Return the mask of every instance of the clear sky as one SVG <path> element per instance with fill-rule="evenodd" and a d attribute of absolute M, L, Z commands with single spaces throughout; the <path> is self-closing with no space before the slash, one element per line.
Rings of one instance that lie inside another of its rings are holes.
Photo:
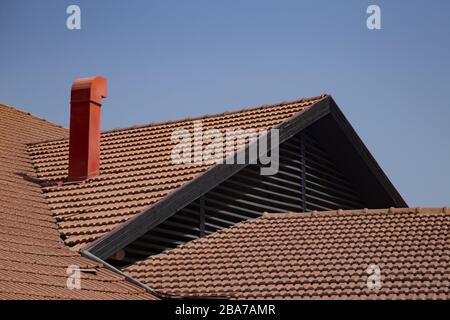
<path fill-rule="evenodd" d="M 102 75 L 108 78 L 108 97 L 102 111 L 102 128 L 106 129 L 212 113 L 326 93 L 331 94 L 384 170 L 410 206 L 450 206 L 450 0 L 403 0 L 388 1 L 376 0 L 244 1 L 214 0 L 168 1 L 66 1 L 62 0 L 44 1 L 0 0 L 0 102 L 12 105 L 64 126 L 69 125 L 69 95 L 72 81 L 79 77 Z M 66 26 L 66 7 L 75 3 L 81 7 L 81 30 L 68 30 Z M 371 3 L 381 7 L 381 30 L 369 30 L 366 26 L 367 8 Z"/>

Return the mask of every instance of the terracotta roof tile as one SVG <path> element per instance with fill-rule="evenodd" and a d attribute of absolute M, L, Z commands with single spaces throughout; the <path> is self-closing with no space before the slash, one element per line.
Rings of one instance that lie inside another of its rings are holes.
<path fill-rule="evenodd" d="M 277 214 L 267 214 L 260 218 L 240 223 L 231 228 L 222 230 L 204 238 L 194 241 L 130 266 L 125 269 L 131 276 L 163 292 L 185 295 L 207 295 L 249 299 L 259 298 L 272 299 L 450 299 L 450 269 L 450 229 L 450 213 L 447 208 L 399 209 L 383 209 Z M 371 291 L 367 286 L 367 269 L 373 263 L 381 269 L 381 289 Z"/>
<path fill-rule="evenodd" d="M 64 139 L 33 144 L 29 146 L 28 151 L 42 185 L 45 196 L 59 226 L 61 234 L 67 245 L 79 249 L 109 232 L 144 209 L 160 200 L 207 170 L 212 166 L 192 164 L 174 165 L 171 160 L 171 152 L 174 145 L 170 137 L 175 128 L 184 128 L 193 133 L 195 120 L 202 120 L 204 130 L 212 128 L 223 130 L 230 128 L 272 128 L 298 113 L 306 110 L 327 96 L 322 96 L 273 105 L 202 117 L 109 131 L 101 134 L 101 143 L 100 176 L 81 184 L 66 184 L 68 159 L 68 140 Z"/>
<path fill-rule="evenodd" d="M 150 299 L 154 297 L 146 293 L 140 288 L 124 281 L 123 277 L 116 274 L 68 249 L 61 240 L 56 222 L 49 210 L 40 187 L 36 182 L 34 170 L 27 152 L 27 143 L 67 137 L 67 130 L 26 113 L 4 105 L 0 105 L 0 299 Z M 78 265 L 81 269 L 81 290 L 69 290 L 66 285 L 67 277 L 66 270 L 69 265 Z"/>

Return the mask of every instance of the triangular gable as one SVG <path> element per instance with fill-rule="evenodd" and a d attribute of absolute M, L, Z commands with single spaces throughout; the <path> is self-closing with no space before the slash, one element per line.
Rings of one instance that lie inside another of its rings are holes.
<path fill-rule="evenodd" d="M 279 163 L 277 172 L 271 175 L 261 175 L 261 164 L 250 164 L 159 224 L 125 247 L 110 260 L 112 264 L 119 266 L 128 265 L 194 240 L 232 226 L 242 221 L 257 218 L 267 212 L 275 213 L 294 212 L 302 212 L 318 210 L 355 209 L 367 207 L 371 205 L 353 182 L 339 168 L 329 154 L 311 134 L 309 127 L 281 144 L 279 148 Z"/>
<path fill-rule="evenodd" d="M 279 140 L 281 145 L 307 128 L 319 143 L 331 156 L 344 175 L 355 184 L 368 208 L 385 207 L 403 207 L 407 205 L 383 172 L 343 115 L 332 98 L 328 96 L 306 110 L 299 113 L 279 125 Z M 190 204 L 217 186 L 238 173 L 248 165 L 215 165 L 202 174 L 173 192 L 103 237 L 92 243 L 87 250 L 93 254 L 105 259 L 117 252 L 165 221 Z"/>
<path fill-rule="evenodd" d="M 184 129 L 192 133 L 196 128 L 196 123 L 200 122 L 204 131 L 212 128 L 222 131 L 232 128 L 249 129 L 272 128 L 301 112 L 306 110 L 326 96 L 322 96 L 218 114 L 113 130 L 101 133 L 100 175 L 82 183 L 67 183 L 68 161 L 68 139 L 31 144 L 28 149 L 48 204 L 57 222 L 61 236 L 65 244 L 77 251 L 110 232 L 205 172 L 214 165 L 202 162 L 175 164 L 170 157 L 176 143 L 172 139 L 172 134 L 179 129 Z"/>

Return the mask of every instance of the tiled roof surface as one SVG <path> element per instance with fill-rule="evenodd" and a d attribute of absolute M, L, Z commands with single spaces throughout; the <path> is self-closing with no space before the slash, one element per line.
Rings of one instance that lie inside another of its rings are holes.
<path fill-rule="evenodd" d="M 326 96 L 323 96 L 270 106 L 261 107 L 194 119 L 189 119 L 105 132 L 101 136 L 100 176 L 82 184 L 61 184 L 67 178 L 68 164 L 68 139 L 35 144 L 29 147 L 29 153 L 33 161 L 38 176 L 47 186 L 42 188 L 57 221 L 63 238 L 66 244 L 77 249 L 97 239 L 172 192 L 207 170 L 212 165 L 186 164 L 173 165 L 171 159 L 171 152 L 175 144 L 171 140 L 171 133 L 178 128 L 188 129 L 193 134 L 194 120 L 202 120 L 203 131 L 212 128 L 224 131 L 228 128 L 272 128 L 295 114 L 305 110 Z"/>
<path fill-rule="evenodd" d="M 35 173 L 27 152 L 27 143 L 67 136 L 67 130 L 26 113 L 0 104 L 0 299 L 134 299 L 153 298 L 140 288 L 125 282 L 122 277 L 87 259 L 67 248 L 61 240 L 56 223 L 46 203 L 40 187 L 35 180 Z M 66 287 L 67 275 L 66 271 L 69 265 L 78 265 L 81 269 L 81 290 L 71 290 Z"/>
<path fill-rule="evenodd" d="M 316 299 L 449 299 L 450 271 L 450 208 L 434 209 L 394 209 L 339 211 L 283 214 L 270 214 L 254 220 L 247 221 L 153 257 L 126 268 L 125 272 L 145 283 L 167 293 L 190 295 L 228 296 L 232 298 Z M 368 275 L 367 270 L 374 263 L 381 271 L 381 289 L 369 290 L 367 284 Z"/>

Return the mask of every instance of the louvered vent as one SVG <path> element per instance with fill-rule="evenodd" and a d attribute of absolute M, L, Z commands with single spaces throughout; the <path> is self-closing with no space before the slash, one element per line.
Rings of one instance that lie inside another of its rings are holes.
<path fill-rule="evenodd" d="M 221 229 L 229 227 L 241 221 L 258 217 L 265 212 L 281 212 L 365 208 L 364 204 L 355 189 L 340 171 L 328 155 L 307 132 L 298 134 L 282 144 L 280 148 L 280 164 L 278 174 L 271 176 L 262 176 L 258 165 L 249 165 L 236 174 L 207 193 L 125 248 L 126 255 L 121 264 L 127 264 L 153 255 Z"/>

